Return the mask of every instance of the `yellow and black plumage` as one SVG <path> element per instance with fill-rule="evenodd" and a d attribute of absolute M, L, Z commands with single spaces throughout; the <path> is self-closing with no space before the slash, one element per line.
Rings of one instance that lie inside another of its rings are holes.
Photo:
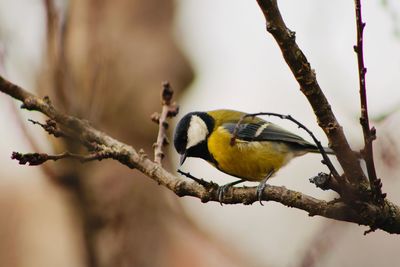
<path fill-rule="evenodd" d="M 300 137 L 274 124 L 257 117 L 248 117 L 243 120 L 237 129 L 235 143 L 231 142 L 234 130 L 238 122 L 246 113 L 232 110 L 215 110 L 206 112 L 192 112 L 185 115 L 179 122 L 175 130 L 174 143 L 176 150 L 181 156 L 181 165 L 187 157 L 196 157 L 204 159 L 221 171 L 230 175 L 240 178 L 242 180 L 225 185 L 220 192 L 220 198 L 227 187 L 238 183 L 242 181 L 260 181 L 257 193 L 259 200 L 265 187 L 265 182 L 276 172 L 293 158 L 311 152 L 319 153 L 317 147 Z M 332 153 L 332 150 L 325 148 L 326 153 Z"/>

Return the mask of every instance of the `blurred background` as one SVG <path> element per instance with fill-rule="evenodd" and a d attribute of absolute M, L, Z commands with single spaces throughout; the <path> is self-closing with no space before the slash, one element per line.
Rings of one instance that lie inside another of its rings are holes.
<path fill-rule="evenodd" d="M 89 120 L 98 128 L 138 149 L 142 148 L 151 156 L 158 129 L 150 120 L 150 114 L 161 109 L 159 97 L 162 81 L 169 80 L 176 92 L 181 109 L 178 119 L 189 111 L 229 108 L 251 112 L 267 111 L 290 114 L 305 124 L 326 144 L 326 139 L 316 123 L 314 115 L 283 59 L 275 41 L 265 30 L 265 21 L 255 1 L 223 0 L 170 0 L 166 1 L 146 0 L 89 1 L 67 0 L 0 0 L 0 73 L 13 82 L 40 95 L 49 95 L 56 106 L 66 112 Z M 27 122 L 28 118 L 44 121 L 44 117 L 37 113 L 21 111 L 15 101 L 2 94 L 0 98 L 0 266 L 294 266 L 395 266 L 398 262 L 399 237 L 379 231 L 363 236 L 366 227 L 308 216 L 305 212 L 270 202 L 261 207 L 258 203 L 251 206 L 204 204 L 193 198 L 180 198 L 138 173 L 110 160 L 82 165 L 67 161 L 47 164 L 39 167 L 20 166 L 10 159 L 11 151 L 60 153 L 67 150 L 84 153 L 76 144 L 47 136 L 42 129 Z M 353 47 L 355 41 L 354 2 L 341 0 L 332 2 L 312 0 L 296 1 L 281 0 L 279 4 L 284 18 L 290 29 L 296 31 L 297 41 L 316 71 L 318 80 L 355 150 L 362 148 L 362 133 L 358 123 L 359 109 L 357 65 Z M 378 140 L 374 143 L 379 177 L 383 179 L 383 189 L 394 203 L 400 203 L 399 143 L 397 135 L 400 126 L 400 3 L 395 0 L 363 2 L 363 15 L 367 25 L 365 31 L 365 56 L 370 115 L 377 130 Z M 336 197 L 332 192 L 322 192 L 308 182 L 309 178 L 326 169 L 318 155 L 307 155 L 295 160 L 277 174 L 270 182 L 326 200 Z M 223 184 L 234 180 L 199 160 L 190 158 L 182 168 L 197 176 Z M 171 146 L 165 165 L 173 173 L 178 164 L 176 153 Z M 307 139 L 306 135 L 287 122 L 275 121 Z"/>

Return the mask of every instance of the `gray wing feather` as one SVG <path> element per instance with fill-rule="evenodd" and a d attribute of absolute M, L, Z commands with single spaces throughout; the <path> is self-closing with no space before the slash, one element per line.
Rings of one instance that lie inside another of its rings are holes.
<path fill-rule="evenodd" d="M 238 128 L 237 134 L 237 138 L 246 141 L 271 141 L 284 142 L 291 143 L 295 145 L 299 145 L 303 147 L 311 148 L 315 148 L 314 145 L 305 140 L 301 137 L 290 132 L 272 123 L 264 121 L 263 122 L 247 123 L 240 124 Z M 235 128 L 237 123 L 227 123 L 222 125 L 226 129 L 233 134 Z"/>

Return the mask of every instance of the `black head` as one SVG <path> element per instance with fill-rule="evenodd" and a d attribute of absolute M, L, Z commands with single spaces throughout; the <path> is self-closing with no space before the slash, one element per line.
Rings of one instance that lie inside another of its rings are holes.
<path fill-rule="evenodd" d="M 211 116 L 204 112 L 192 112 L 185 115 L 178 123 L 175 130 L 174 139 L 174 144 L 175 148 L 180 155 L 181 153 L 181 165 L 187 157 L 197 157 L 209 160 L 210 157 L 207 146 L 207 138 L 211 133 L 213 129 L 214 125 L 214 120 Z"/>

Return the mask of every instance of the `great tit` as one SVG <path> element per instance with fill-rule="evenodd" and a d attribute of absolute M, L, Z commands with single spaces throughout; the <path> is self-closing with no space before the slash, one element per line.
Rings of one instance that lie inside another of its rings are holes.
<path fill-rule="evenodd" d="M 232 137 L 238 122 L 246 113 L 232 110 L 225 110 L 221 109 L 207 112 L 192 112 L 185 115 L 177 124 L 174 136 L 174 147 L 181 156 L 179 165 L 182 165 L 187 157 L 195 157 L 204 159 L 220 171 L 241 179 L 223 186 L 218 193 L 221 202 L 223 195 L 227 188 L 244 181 L 256 181 L 261 182 L 257 188 L 257 196 L 261 203 L 261 196 L 268 179 L 293 158 L 310 152 L 319 153 L 318 148 L 301 137 L 290 132 L 272 123 L 257 117 L 248 117 L 242 120 L 235 132 L 235 138 L 232 143 Z M 324 148 L 328 154 L 333 154 L 332 149 Z"/>

